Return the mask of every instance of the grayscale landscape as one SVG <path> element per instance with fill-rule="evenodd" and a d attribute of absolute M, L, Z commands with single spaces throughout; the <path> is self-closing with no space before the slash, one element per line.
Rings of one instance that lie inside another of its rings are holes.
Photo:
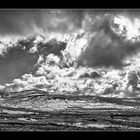
<path fill-rule="evenodd" d="M 89 9 L 54 9 L 12 10 L 0 10 L 0 19 L 2 19 L 0 23 L 0 131 L 13 131 L 63 131 L 120 131 L 140 131 L 140 15 L 140 10 L 126 10 L 122 9 L 118 10 Z"/>

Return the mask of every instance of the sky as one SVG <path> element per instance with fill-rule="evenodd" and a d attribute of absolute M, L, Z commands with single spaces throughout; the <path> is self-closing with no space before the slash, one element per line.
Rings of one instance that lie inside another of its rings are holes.
<path fill-rule="evenodd" d="M 83 71 L 88 71 L 98 68 L 101 70 L 102 68 L 118 70 L 123 70 L 130 65 L 126 60 L 138 55 L 140 46 L 140 10 L 129 10 L 124 9 L 120 10 L 88 10 L 84 9 L 76 10 L 56 9 L 50 10 L 41 10 L 0 10 L 0 20 L 1 18 L 0 27 L 0 83 L 2 87 L 14 87 L 15 90 L 22 89 L 28 85 L 35 87 L 42 87 L 51 86 L 58 81 L 63 79 L 69 73 L 76 71 L 76 77 L 80 72 L 81 67 Z M 70 80 L 70 78 L 66 77 Z"/>

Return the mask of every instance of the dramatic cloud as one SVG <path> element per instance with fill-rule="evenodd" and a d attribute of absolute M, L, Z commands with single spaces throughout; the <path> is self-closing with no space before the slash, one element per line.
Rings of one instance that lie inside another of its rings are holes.
<path fill-rule="evenodd" d="M 134 54 L 139 50 L 140 46 L 139 40 L 134 42 L 133 41 L 128 39 L 133 39 L 128 36 L 128 33 L 126 33 L 124 39 L 122 34 L 119 34 L 119 35 L 115 32 L 114 31 L 112 25 L 114 21 L 112 15 L 109 14 L 109 15 L 98 16 L 95 18 L 93 23 L 90 28 L 91 32 L 94 33 L 90 40 L 89 39 L 88 45 L 84 51 L 83 51 L 78 59 L 78 63 L 79 65 L 94 66 L 110 66 L 121 67 L 124 65 L 123 62 L 124 58 L 125 58 L 130 55 Z M 129 30 L 130 29 L 128 26 L 128 32 L 130 32 L 131 36 L 133 35 L 132 34 Z M 140 32 L 139 33 L 136 38 L 139 38 Z M 139 28 L 140 26 L 140 21 L 139 23 Z M 128 25 L 130 23 L 129 21 Z"/>
<path fill-rule="evenodd" d="M 136 60 L 133 55 L 136 54 L 138 59 L 138 55 L 140 46 L 139 35 L 139 17 L 137 13 L 135 18 L 135 12 L 117 11 L 106 10 L 102 11 L 94 10 L 26 10 L 14 11 L 11 10 L 7 11 L 0 11 L 0 19 L 3 19 L 0 23 L 0 34 L 6 38 L 6 36 L 23 36 L 23 38 L 18 38 L 14 44 L 12 39 L 8 42 L 4 43 L 1 38 L 0 47 L 0 77 L 2 86 L 0 88 L 9 91 L 19 91 L 31 89 L 40 89 L 51 93 L 68 94 L 101 95 L 114 94 L 115 97 L 117 91 L 122 97 L 121 91 L 125 92 L 125 85 L 126 83 L 125 76 L 132 66 L 136 66 L 140 59 Z M 117 70 L 112 68 L 113 67 L 122 68 Z M 135 61 L 131 63 L 130 57 Z"/>

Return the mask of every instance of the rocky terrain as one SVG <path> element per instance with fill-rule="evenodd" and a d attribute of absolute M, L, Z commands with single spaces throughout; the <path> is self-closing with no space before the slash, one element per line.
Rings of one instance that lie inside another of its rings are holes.
<path fill-rule="evenodd" d="M 37 90 L 25 91 L 19 93 L 15 93 L 13 94 L 9 93 L 8 95 L 4 96 L 0 99 L 0 130 L 3 131 L 57 131 L 55 130 L 64 131 L 88 131 L 92 130 L 99 131 L 136 131 L 140 129 L 140 98 L 130 98 L 132 99 L 124 98 L 116 98 L 93 96 L 77 96 L 73 95 L 69 96 L 65 95 L 51 95 L 46 92 L 41 91 Z"/>

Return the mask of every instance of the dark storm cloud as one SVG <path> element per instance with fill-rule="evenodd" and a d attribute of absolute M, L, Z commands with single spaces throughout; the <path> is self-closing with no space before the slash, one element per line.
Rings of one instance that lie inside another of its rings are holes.
<path fill-rule="evenodd" d="M 100 15 L 100 18 L 95 20 L 93 24 L 91 25 L 90 29 L 91 33 L 96 33 L 95 36 L 92 37 L 88 44 L 87 48 L 82 53 L 78 59 L 78 65 L 95 66 L 103 66 L 107 67 L 111 66 L 119 68 L 123 68 L 121 67 L 124 66 L 123 60 L 128 56 L 135 54 L 138 50 L 139 52 L 140 44 L 139 42 L 135 43 L 133 43 L 130 41 L 124 41 L 124 39 L 120 36 L 114 33 L 111 27 L 112 19 L 112 15 L 110 14 L 107 15 L 103 14 L 105 15 Z"/>
<path fill-rule="evenodd" d="M 1 59 L 0 60 L 0 84 L 10 83 L 14 80 L 13 79 L 21 77 L 23 74 L 33 72 L 36 68 L 35 69 L 34 65 L 36 62 L 38 58 L 39 57 L 35 54 L 30 54 L 28 53 L 22 49 L 20 48 L 16 47 L 11 49 L 10 49 L 6 55 L 5 53 L 5 56 Z"/>
<path fill-rule="evenodd" d="M 38 51 L 35 53 L 30 53 L 29 50 L 34 46 L 34 42 L 35 38 L 33 37 L 27 37 L 29 38 L 25 39 L 18 40 L 17 45 L 16 43 L 14 47 L 9 47 L 7 50 L 0 59 L 0 84 L 8 83 L 12 82 L 13 79 L 20 78 L 23 74 L 30 73 L 34 74 L 37 69 L 39 66 L 40 65 L 35 65 L 39 57 L 40 56 L 38 55 L 43 56 L 45 62 L 46 59 L 45 59 L 47 55 L 52 54 L 56 55 L 60 57 L 62 55 L 61 52 L 63 50 L 66 48 L 66 43 L 62 42 L 59 42 L 55 40 L 52 40 L 48 42 L 44 43 L 40 42 L 38 45 Z"/>
<path fill-rule="evenodd" d="M 132 10 L 75 10 L 61 10 L 57 9 L 59 10 L 0 10 L 0 35 L 27 35 L 30 33 L 34 33 L 35 31 L 34 27 L 38 28 L 36 29 L 41 29 L 46 32 L 54 31 L 59 32 L 65 32 L 70 33 L 70 31 L 75 31 L 75 29 L 78 29 L 83 28 L 83 24 L 85 20 L 85 24 L 86 27 L 84 29 L 92 34 L 92 33 L 96 33 L 96 35 L 92 38 L 88 44 L 88 46 L 84 52 L 81 55 L 78 60 L 78 64 L 80 65 L 97 66 L 112 66 L 119 67 L 123 65 L 123 59 L 127 56 L 132 54 L 136 52 L 139 47 L 139 43 L 135 44 L 129 43 L 124 42 L 122 38 L 112 32 L 111 27 L 111 21 L 113 16 L 117 14 L 124 14 L 131 18 L 136 16 L 138 17 L 140 12 L 136 10 L 130 11 Z M 87 23 L 86 19 L 85 19 L 86 15 L 88 15 L 92 18 L 94 22 L 92 23 Z"/>

